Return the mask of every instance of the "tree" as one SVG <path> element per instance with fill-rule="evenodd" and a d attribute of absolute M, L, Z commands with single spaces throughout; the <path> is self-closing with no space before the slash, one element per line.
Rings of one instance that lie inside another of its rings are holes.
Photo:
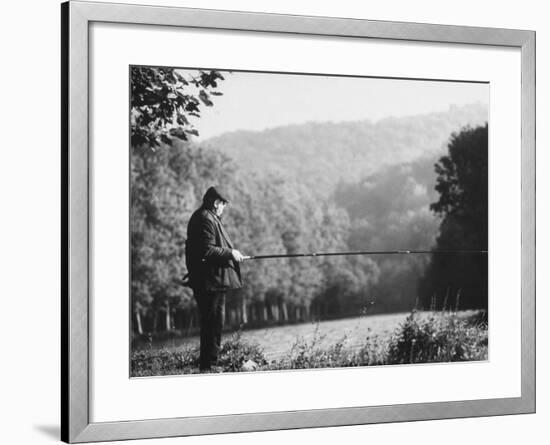
<path fill-rule="evenodd" d="M 488 124 L 476 128 L 466 127 L 458 133 L 453 133 L 448 146 L 448 155 L 441 158 L 435 165 L 435 170 L 438 176 L 435 190 L 440 193 L 438 201 L 430 205 L 431 210 L 443 218 L 436 242 L 436 250 L 487 250 L 488 246 Z M 425 305 L 435 299 L 435 305 L 442 305 L 445 300 L 450 304 L 460 298 L 461 307 L 487 307 L 488 285 L 488 270 L 487 255 L 479 254 L 457 254 L 453 255 L 434 255 L 420 288 Z"/>
<path fill-rule="evenodd" d="M 198 131 L 189 120 L 189 116 L 200 118 L 201 104 L 209 107 L 213 105 L 212 96 L 221 96 L 221 92 L 216 90 L 219 81 L 224 79 L 221 73 L 217 71 L 205 71 L 201 70 L 194 74 L 173 68 L 159 67 L 146 67 L 136 66 L 131 68 L 131 143 L 133 147 L 145 146 L 154 150 L 162 143 L 170 145 L 175 137 L 186 142 L 190 135 L 198 136 Z"/>
<path fill-rule="evenodd" d="M 187 142 L 191 136 L 198 136 L 198 131 L 192 123 L 190 117 L 200 118 L 201 106 L 213 106 L 212 97 L 222 95 L 217 89 L 219 81 L 225 78 L 217 71 L 192 71 L 161 67 L 131 67 L 131 74 L 131 198 L 131 281 L 134 330 L 141 335 L 144 331 L 171 330 L 177 324 L 175 318 L 177 312 L 188 312 L 194 308 L 194 302 L 190 290 L 180 286 L 177 281 L 185 272 L 183 257 L 185 241 L 185 222 L 200 201 L 203 191 L 214 179 L 221 180 L 230 175 L 230 169 L 225 168 L 228 159 L 218 153 L 206 153 L 202 150 L 191 147 Z"/>

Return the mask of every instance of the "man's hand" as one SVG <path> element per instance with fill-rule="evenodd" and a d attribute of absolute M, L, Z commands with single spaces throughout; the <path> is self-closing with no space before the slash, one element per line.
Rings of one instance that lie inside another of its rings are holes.
<path fill-rule="evenodd" d="M 244 261 L 244 257 L 241 252 L 233 248 L 232 253 L 233 258 L 236 262 L 240 262 L 239 263 Z"/>

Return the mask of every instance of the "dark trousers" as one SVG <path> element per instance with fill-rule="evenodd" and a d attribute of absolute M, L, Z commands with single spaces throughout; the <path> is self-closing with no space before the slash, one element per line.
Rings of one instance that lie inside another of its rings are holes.
<path fill-rule="evenodd" d="M 217 363 L 219 353 L 221 345 L 221 337 L 224 323 L 225 313 L 225 292 L 216 291 L 194 290 L 194 295 L 199 309 L 200 317 L 200 370 L 206 370 Z"/>

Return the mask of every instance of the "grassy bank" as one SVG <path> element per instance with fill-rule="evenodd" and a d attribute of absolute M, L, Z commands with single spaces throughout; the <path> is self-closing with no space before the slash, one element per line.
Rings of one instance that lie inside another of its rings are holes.
<path fill-rule="evenodd" d="M 438 312 L 421 313 L 413 311 L 405 319 L 390 335 L 367 335 L 359 348 L 351 348 L 346 345 L 346 336 L 327 346 L 317 328 L 308 341 L 298 337 L 287 353 L 277 360 L 268 361 L 263 350 L 259 344 L 249 339 L 244 339 L 241 333 L 235 333 L 223 343 L 219 359 L 219 372 L 236 372 L 256 370 L 277 370 L 400 364 L 487 360 L 488 353 L 488 332 L 485 312 L 456 313 Z M 199 351 L 197 346 L 177 348 L 177 350 L 157 349 L 134 351 L 131 356 L 131 376 L 147 376 L 198 373 L 198 363 Z"/>

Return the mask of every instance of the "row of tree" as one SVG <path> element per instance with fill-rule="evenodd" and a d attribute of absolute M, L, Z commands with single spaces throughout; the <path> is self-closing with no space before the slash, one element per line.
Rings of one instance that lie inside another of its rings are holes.
<path fill-rule="evenodd" d="M 187 143 L 176 141 L 156 152 L 134 149 L 131 163 L 132 169 L 131 208 L 132 294 L 136 332 L 157 331 L 196 327 L 196 306 L 190 290 L 180 285 L 179 280 L 185 273 L 184 253 L 186 224 L 193 211 L 200 206 L 203 193 L 210 184 L 221 184 L 235 196 L 224 216 L 224 224 L 241 251 L 247 254 L 289 253 L 323 251 L 342 251 L 347 249 L 350 224 L 347 212 L 330 202 L 320 203 L 313 194 L 303 187 L 277 178 L 238 177 L 235 165 L 214 150 L 202 150 Z M 243 323 L 251 325 L 269 322 L 287 322 L 356 314 L 369 304 L 366 290 L 379 280 L 378 264 L 366 257 L 340 257 L 321 259 L 306 259 L 288 258 L 247 262 L 242 267 L 244 288 L 229 298 L 227 306 L 227 322 L 235 327 Z"/>

